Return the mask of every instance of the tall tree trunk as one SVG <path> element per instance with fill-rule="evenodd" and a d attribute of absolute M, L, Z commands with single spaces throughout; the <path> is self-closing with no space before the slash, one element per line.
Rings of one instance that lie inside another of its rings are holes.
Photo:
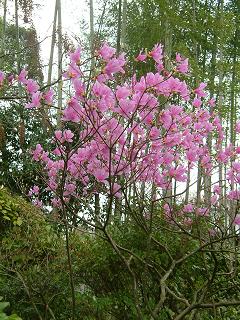
<path fill-rule="evenodd" d="M 218 102 L 218 110 L 220 118 L 221 123 L 222 123 L 223 103 L 223 62 L 222 64 L 223 58 L 222 38 L 220 34 L 219 56 L 220 65 L 219 70 L 219 77 L 218 75 L 219 80 L 219 84 L 218 86 L 219 90 L 218 97 L 219 95 Z M 223 197 L 223 165 L 220 161 L 219 164 L 219 176 L 220 196 L 220 201 L 219 199 L 220 210 L 224 209 L 222 208 L 224 204 Z M 223 9 L 224 1 L 220 0 L 220 26 L 224 25 L 223 24 Z M 220 146 L 220 152 L 222 149 L 222 143 Z"/>
<path fill-rule="evenodd" d="M 52 72 L 53 65 L 54 49 L 56 41 L 56 26 L 57 18 L 58 4 L 58 0 L 56 0 L 55 5 L 54 16 L 53 25 L 52 34 L 51 45 L 49 61 L 48 72 L 48 79 L 47 84 L 49 85 L 51 84 Z"/>
<path fill-rule="evenodd" d="M 18 75 L 20 72 L 21 65 L 20 56 L 20 38 L 19 23 L 18 19 L 19 15 L 18 8 L 19 10 L 18 4 L 18 0 L 15 0 L 15 24 L 16 30 L 17 46 L 17 69 Z"/>
<path fill-rule="evenodd" d="M 90 12 L 90 43 L 91 59 L 91 72 L 93 72 L 95 62 L 93 57 L 94 55 L 94 13 L 93 0 L 90 0 L 89 6 Z"/>
<path fill-rule="evenodd" d="M 116 50 L 117 48 L 117 53 L 119 53 L 121 48 L 121 29 L 122 13 L 122 0 L 118 0 L 118 17 L 117 34 L 117 43 Z"/>
<path fill-rule="evenodd" d="M 171 66 L 170 67 L 170 62 L 172 51 L 172 27 L 170 23 L 168 15 L 170 13 L 168 13 L 164 16 L 165 22 L 163 23 L 165 23 L 164 46 L 164 52 L 166 57 L 165 62 L 165 68 L 169 70 Z M 164 196 L 166 197 L 166 202 L 170 204 L 172 203 L 172 196 L 173 192 L 172 187 L 172 178 L 169 182 L 169 187 L 166 191 Z M 168 1 L 168 5 L 170 6 L 170 1 Z M 168 104 L 165 106 L 168 107 Z"/>
<path fill-rule="evenodd" d="M 216 69 L 216 60 L 217 40 L 217 36 L 215 36 L 214 39 L 214 46 L 212 54 L 211 65 L 210 84 L 211 92 L 212 90 L 211 96 L 212 98 L 213 94 L 215 85 L 214 85 Z M 211 196 L 211 185 L 212 183 L 211 174 L 205 174 L 205 177 L 204 182 L 205 182 L 204 187 L 204 195 L 205 205 L 208 206 L 210 202 Z M 211 154 L 212 148 L 212 134 L 210 133 L 207 139 L 207 142 L 208 148 Z M 209 111 L 211 115 L 213 111 L 213 108 L 210 106 L 209 107 Z"/>
<path fill-rule="evenodd" d="M 58 107 L 57 122 L 57 126 L 60 127 L 61 125 L 62 105 L 62 61 L 62 28 L 61 9 L 61 0 L 57 0 L 57 6 L 58 26 Z"/>
<path fill-rule="evenodd" d="M 121 37 L 121 49 L 124 50 L 126 49 L 126 26 L 127 10 L 127 0 L 123 0 L 122 18 Z"/>
<path fill-rule="evenodd" d="M 4 6 L 3 23 L 2 31 L 1 48 L 1 55 L 4 55 L 5 53 L 5 42 L 6 28 L 6 24 L 7 8 L 7 0 L 4 0 Z M 4 61 L 4 58 L 2 58 L 2 61 Z M 3 63 L 0 64 L 3 65 Z"/>

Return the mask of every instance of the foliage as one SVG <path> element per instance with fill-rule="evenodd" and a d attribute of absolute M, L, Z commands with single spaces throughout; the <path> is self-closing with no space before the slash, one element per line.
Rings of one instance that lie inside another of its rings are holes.
<path fill-rule="evenodd" d="M 22 224 L 22 220 L 19 215 L 20 207 L 13 200 L 11 196 L 2 188 L 1 190 L 0 188 L 0 214 L 1 214 L 0 219 L 0 223 L 1 235 L 5 230 L 7 222 L 8 223 L 19 226 Z"/>
<path fill-rule="evenodd" d="M 8 304 L 10 303 L 1 301 L 2 299 L 2 297 L 0 297 L 0 320 L 20 320 L 22 319 L 15 314 L 11 314 L 13 315 L 8 316 L 5 314 L 4 309 L 5 309 L 10 305 Z"/>
<path fill-rule="evenodd" d="M 31 116 L 24 109 L 24 103 L 25 99 L 21 87 L 16 87 L 12 90 L 7 86 L 7 82 L 1 86 L 0 91 L 0 155 L 1 161 L 0 184 L 6 186 L 15 192 L 22 194 L 26 194 L 32 180 L 37 178 L 37 173 L 29 161 L 28 150 L 36 143 L 39 138 L 42 140 L 46 137 L 46 124 L 42 125 L 43 121 L 37 117 L 33 120 Z M 9 81 L 13 81 L 13 75 L 17 69 L 17 59 L 21 68 L 26 67 L 30 74 L 41 83 L 43 79 L 39 53 L 39 45 L 35 29 L 33 27 L 28 29 L 22 27 L 19 28 L 20 40 L 20 48 L 18 48 L 17 36 L 17 31 L 15 26 L 11 24 L 7 24 L 4 41 L 4 53 L 1 48 L 0 65 L 5 71 L 8 76 Z M 0 19 L 0 33 L 2 34 L 3 23 Z M 14 96 L 17 97 L 9 100 L 8 98 Z M 36 132 L 38 138 L 36 141 Z M 3 96 L 9 97 L 4 99 Z"/>

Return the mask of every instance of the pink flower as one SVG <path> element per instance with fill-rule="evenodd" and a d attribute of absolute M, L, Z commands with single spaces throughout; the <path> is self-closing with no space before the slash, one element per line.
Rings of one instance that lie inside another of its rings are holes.
<path fill-rule="evenodd" d="M 33 202 L 33 205 L 39 208 L 42 208 L 43 206 L 43 204 L 41 200 L 37 199 L 36 198 Z"/>
<path fill-rule="evenodd" d="M 104 182 L 108 177 L 108 173 L 105 169 L 101 168 L 96 169 L 93 173 L 93 174 L 98 181 L 100 182 Z"/>
<path fill-rule="evenodd" d="M 208 101 L 208 105 L 212 107 L 214 107 L 216 102 L 214 98 L 212 98 Z"/>
<path fill-rule="evenodd" d="M 3 84 L 3 82 L 5 78 L 5 74 L 0 70 L 0 86 L 4 85 Z"/>
<path fill-rule="evenodd" d="M 59 207 L 61 206 L 61 200 L 57 198 L 53 198 L 51 201 L 51 202 L 53 206 L 58 208 Z"/>
<path fill-rule="evenodd" d="M 49 89 L 46 93 L 43 94 L 43 97 L 45 101 L 48 105 L 51 105 L 53 100 L 54 93 L 53 89 Z"/>
<path fill-rule="evenodd" d="M 82 81 L 78 79 L 74 79 L 73 82 L 73 84 L 75 91 L 76 98 L 77 96 L 78 98 L 84 96 L 85 92 L 85 86 L 82 82 Z"/>
<path fill-rule="evenodd" d="M 177 67 L 177 71 L 181 73 L 186 74 L 188 71 L 188 67 L 189 69 L 188 64 L 188 59 L 186 59 L 182 61 Z"/>
<path fill-rule="evenodd" d="M 192 204 L 186 204 L 185 206 L 184 204 L 183 211 L 183 212 L 188 213 L 192 212 L 194 209 Z"/>
<path fill-rule="evenodd" d="M 39 193 L 39 187 L 35 185 L 30 189 L 30 190 L 28 194 L 30 196 L 34 195 L 38 195 Z"/>
<path fill-rule="evenodd" d="M 157 63 L 161 63 L 163 58 L 163 46 L 160 44 L 156 44 L 152 50 L 153 51 L 149 52 L 149 54 Z"/>
<path fill-rule="evenodd" d="M 74 193 L 76 189 L 76 185 L 72 183 L 69 183 L 65 184 L 64 190 L 64 194 L 62 195 L 66 196 L 73 195 L 73 193 Z"/>
<path fill-rule="evenodd" d="M 115 197 L 120 198 L 121 198 L 121 186 L 119 184 L 115 183 L 114 182 L 113 186 L 112 190 L 113 188 L 113 193 Z"/>
<path fill-rule="evenodd" d="M 201 99 L 197 98 L 194 98 L 193 103 L 192 103 L 194 107 L 199 108 L 202 104 L 202 103 Z"/>
<path fill-rule="evenodd" d="M 10 74 L 7 78 L 7 79 L 10 85 L 11 83 L 12 85 L 12 83 L 14 79 L 14 75 L 12 74 Z"/>
<path fill-rule="evenodd" d="M 40 101 L 41 103 L 42 94 L 38 91 L 32 94 L 32 101 L 25 106 L 25 108 L 30 109 L 35 108 L 39 108 L 41 105 Z"/>
<path fill-rule="evenodd" d="M 31 79 L 30 79 L 26 81 L 27 91 L 31 94 L 32 94 L 38 91 L 39 90 L 39 86 L 36 81 L 35 81 Z"/>
<path fill-rule="evenodd" d="M 182 61 L 182 58 L 180 54 L 178 53 L 176 53 L 176 62 L 179 63 Z"/>
<path fill-rule="evenodd" d="M 171 211 L 170 207 L 168 203 L 165 203 L 163 207 L 165 215 L 165 216 L 167 219 L 171 219 L 172 218 L 171 215 Z"/>
<path fill-rule="evenodd" d="M 109 61 L 115 53 L 116 51 L 116 49 L 107 45 L 105 42 L 104 44 L 98 52 L 98 53 L 104 60 Z"/>
<path fill-rule="evenodd" d="M 125 73 L 123 66 L 124 66 L 126 62 L 124 56 L 124 54 L 122 54 L 117 58 L 113 58 L 110 60 L 108 62 L 104 69 L 104 71 L 107 75 L 111 75 L 119 72 L 124 73 Z"/>
<path fill-rule="evenodd" d="M 196 210 L 196 214 L 200 216 L 208 216 L 209 214 L 209 209 L 207 208 L 197 208 Z"/>
<path fill-rule="evenodd" d="M 156 127 L 152 127 L 150 131 L 150 137 L 151 139 L 155 139 L 159 138 L 160 134 L 160 130 Z"/>
<path fill-rule="evenodd" d="M 203 83 L 200 83 L 199 87 L 194 90 L 194 91 L 197 95 L 199 97 L 205 97 L 207 95 L 204 91 L 205 87 L 206 89 L 207 84 L 206 84 L 202 82 Z"/>
<path fill-rule="evenodd" d="M 118 86 L 116 92 L 116 96 L 118 100 L 122 99 L 126 99 L 130 94 L 130 90 L 127 88 L 123 86 L 123 87 Z"/>
<path fill-rule="evenodd" d="M 229 192 L 227 196 L 229 198 L 227 199 L 234 200 L 239 200 L 240 198 L 240 191 L 236 190 L 233 190 Z"/>
<path fill-rule="evenodd" d="M 55 130 L 54 136 L 55 134 L 55 138 L 59 141 L 63 140 L 62 139 L 62 131 L 61 130 L 57 130 L 56 132 Z"/>
<path fill-rule="evenodd" d="M 237 133 L 240 133 L 240 121 L 238 121 L 237 120 L 235 129 Z"/>
<path fill-rule="evenodd" d="M 82 109 L 79 104 L 77 100 L 74 98 L 72 98 L 68 103 L 68 107 L 64 110 L 63 115 L 63 120 L 65 121 L 69 121 L 76 122 L 76 123 L 80 121 L 82 114 Z"/>
<path fill-rule="evenodd" d="M 74 135 L 71 130 L 64 130 L 63 133 L 63 141 L 72 142 L 73 140 L 71 139 L 75 136 Z"/>
<path fill-rule="evenodd" d="M 137 61 L 141 61 L 142 63 L 145 59 L 146 61 L 147 55 L 143 53 L 142 54 L 142 50 L 135 59 Z"/>
<path fill-rule="evenodd" d="M 39 161 L 40 158 L 43 151 L 43 149 L 41 145 L 39 144 L 37 144 L 36 147 L 36 149 L 32 151 L 33 158 L 35 161 Z"/>
<path fill-rule="evenodd" d="M 213 195 L 210 200 L 212 205 L 216 205 L 216 204 L 218 200 L 218 196 L 217 195 Z"/>
<path fill-rule="evenodd" d="M 18 79 L 20 83 L 26 84 L 28 80 L 27 81 L 26 77 L 28 73 L 28 70 L 27 72 L 24 68 L 23 71 L 22 69 L 19 75 L 18 74 Z"/>
<path fill-rule="evenodd" d="M 221 191 L 221 189 L 219 185 L 214 185 L 213 189 L 214 193 L 217 193 L 215 194 L 220 195 Z"/>
<path fill-rule="evenodd" d="M 70 53 L 69 56 L 70 56 L 70 60 L 71 62 L 76 64 L 76 65 L 80 64 L 81 53 L 81 49 L 79 46 L 75 51 Z"/>

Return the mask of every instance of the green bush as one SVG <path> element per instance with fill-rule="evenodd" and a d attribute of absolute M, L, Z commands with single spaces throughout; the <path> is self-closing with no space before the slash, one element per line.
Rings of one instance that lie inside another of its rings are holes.
<path fill-rule="evenodd" d="M 10 305 L 9 302 L 7 302 L 1 301 L 2 299 L 2 297 L 0 297 L 0 316 L 0 320 L 23 320 L 15 314 L 12 314 L 9 316 L 3 311 Z"/>

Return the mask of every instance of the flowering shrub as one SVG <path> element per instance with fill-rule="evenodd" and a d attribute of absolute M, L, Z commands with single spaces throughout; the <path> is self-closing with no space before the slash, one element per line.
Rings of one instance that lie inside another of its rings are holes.
<path fill-rule="evenodd" d="M 224 133 L 220 118 L 215 110 L 215 100 L 208 97 L 205 83 L 200 83 L 197 88 L 190 88 L 184 79 L 188 72 L 188 60 L 177 54 L 170 71 L 165 68 L 163 48 L 159 43 L 148 53 L 141 52 L 135 59 L 140 63 L 155 62 L 155 70 L 139 77 L 130 73 L 124 53 L 117 56 L 115 49 L 105 44 L 95 53 L 95 70 L 86 70 L 88 63 L 81 60 L 81 48 L 70 54 L 70 63 L 63 75 L 65 83 L 69 84 L 70 97 L 66 97 L 65 108 L 61 111 L 61 125 L 54 131 L 51 143 L 46 151 L 39 143 L 32 152 L 34 161 L 39 163 L 46 186 L 33 186 L 29 194 L 37 206 L 42 206 L 41 191 L 47 191 L 51 196 L 51 206 L 55 207 L 66 227 L 83 223 L 91 228 L 99 229 L 122 259 L 133 279 L 137 314 L 141 318 L 142 312 L 138 296 L 138 284 L 141 280 L 130 263 L 131 259 L 142 262 L 145 267 L 155 270 L 161 289 L 160 297 L 154 299 L 151 315 L 155 320 L 166 300 L 167 281 L 175 268 L 196 253 L 216 244 L 229 249 L 229 239 L 237 237 L 233 225 L 239 225 L 240 221 L 236 204 L 240 197 L 239 185 L 240 177 L 239 146 L 230 145 L 223 149 Z M 118 245 L 111 236 L 110 230 L 115 218 L 121 221 L 131 219 L 132 223 L 142 227 L 150 242 L 158 245 L 168 256 L 168 263 L 159 264 L 140 257 L 129 248 L 124 248 Z M 181 196 L 189 191 L 191 181 L 189 182 L 190 173 L 200 168 L 203 176 L 211 178 L 220 164 L 227 167 L 228 186 L 226 190 L 227 201 L 223 199 L 223 181 L 216 181 L 208 190 L 210 202 L 202 201 L 200 194 L 183 205 Z M 45 106 L 54 108 L 54 90 L 42 90 L 35 81 L 27 78 L 27 72 L 23 69 L 17 80 L 24 85 L 29 98 L 26 108 L 33 110 L 40 109 Z M 192 244 L 193 251 L 187 246 L 180 256 L 173 256 L 166 243 L 153 236 L 153 223 L 160 215 L 166 225 L 159 224 L 159 233 L 163 227 L 188 237 Z M 184 307 L 175 319 L 181 319 L 195 308 L 202 308 L 194 302 L 182 301 Z M 205 289 L 212 280 L 211 271 Z M 237 121 L 236 132 L 240 132 L 240 125 Z M 1 84 L 5 81 L 2 73 Z M 203 299 L 208 296 L 205 291 Z M 168 295 L 172 292 L 168 287 Z M 173 185 L 175 190 L 172 194 Z"/>
<path fill-rule="evenodd" d="M 177 54 L 170 71 L 164 68 L 163 46 L 157 45 L 147 54 L 140 53 L 136 59 L 141 62 L 153 59 L 156 64 L 156 70 L 140 77 L 126 75 L 127 62 L 124 54 L 116 55 L 115 49 L 105 44 L 96 52 L 97 64 L 95 75 L 89 79 L 84 69 L 85 63 L 81 61 L 81 52 L 80 48 L 70 54 L 70 63 L 63 77 L 70 83 L 72 93 L 62 113 L 63 129 L 55 131 L 51 150 L 44 150 L 39 144 L 33 152 L 33 160 L 40 162 L 46 176 L 47 190 L 52 193 L 52 206 L 60 207 L 74 198 L 80 201 L 97 193 L 109 198 L 125 198 L 130 186 L 151 185 L 155 186 L 154 201 L 164 200 L 166 215 L 172 214 L 165 190 L 172 189 L 173 182 L 178 183 L 183 189 L 187 179 L 188 172 L 200 165 L 203 175 L 211 176 L 219 162 L 233 164 L 227 173 L 231 185 L 235 186 L 240 180 L 240 165 L 237 159 L 240 152 L 240 148 L 230 145 L 225 149 L 221 148 L 224 136 L 220 118 L 214 110 L 215 103 L 214 99 L 209 99 L 206 90 L 206 84 L 202 83 L 192 90 L 181 77 L 188 73 L 188 60 Z M 38 84 L 33 79 L 27 79 L 27 73 L 24 69 L 17 78 L 25 86 L 30 98 L 26 108 L 40 108 L 43 104 L 52 106 L 54 94 L 52 89 L 46 92 L 40 92 Z M 210 208 L 219 207 L 219 199 L 224 193 L 212 191 L 211 202 L 207 208 L 192 206 L 192 213 L 202 216 L 208 216 Z M 228 195 L 229 200 L 236 200 L 240 197 L 238 189 L 230 188 Z M 37 192 L 32 191 L 37 205 L 41 205 Z M 207 141 L 211 136 L 211 148 Z M 239 122 L 235 128 L 238 132 Z"/>

